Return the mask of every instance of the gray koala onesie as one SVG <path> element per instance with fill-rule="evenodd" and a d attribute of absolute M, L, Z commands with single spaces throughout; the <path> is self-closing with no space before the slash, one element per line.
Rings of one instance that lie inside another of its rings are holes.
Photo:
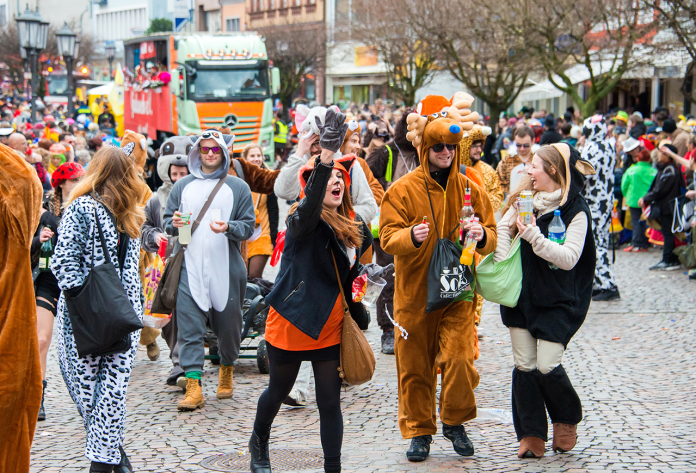
<path fill-rule="evenodd" d="M 192 237 L 191 243 L 186 247 L 179 285 L 176 308 L 177 314 L 180 366 L 186 372 L 203 372 L 204 358 L 204 338 L 207 321 L 218 339 L 221 362 L 225 365 L 232 365 L 239 355 L 242 325 L 242 308 L 246 285 L 246 267 L 240 252 L 240 244 L 252 235 L 255 224 L 255 213 L 250 189 L 244 181 L 234 176 L 228 176 L 230 160 L 226 139 L 233 140 L 232 135 L 223 135 L 215 130 L 206 130 L 196 141 L 189 155 L 189 167 L 191 174 L 175 183 L 169 196 L 163 217 L 165 232 L 176 237 L 179 230 L 172 225 L 172 218 L 175 211 L 191 212 L 193 220 L 197 218 L 208 197 L 221 177 L 226 179 Z M 223 151 L 223 166 L 211 174 L 203 174 L 198 149 L 199 141 L 207 138 L 215 139 Z M 212 216 L 217 210 L 230 227 L 225 233 L 215 234 L 210 227 Z"/>

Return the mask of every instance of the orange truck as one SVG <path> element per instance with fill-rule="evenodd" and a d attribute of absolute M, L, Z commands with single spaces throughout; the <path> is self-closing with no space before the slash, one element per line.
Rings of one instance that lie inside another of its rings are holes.
<path fill-rule="evenodd" d="M 234 153 L 240 153 L 247 144 L 259 144 L 268 162 L 274 161 L 273 118 L 273 95 L 279 91 L 280 74 L 277 68 L 271 67 L 263 38 L 256 33 L 161 33 L 125 41 L 125 60 L 129 71 L 138 73 L 133 81 L 127 81 L 124 91 L 124 127 L 142 133 L 160 142 L 174 135 L 199 134 L 207 128 L 226 126 L 235 134 Z M 171 73 L 171 82 L 157 86 L 158 71 Z"/>

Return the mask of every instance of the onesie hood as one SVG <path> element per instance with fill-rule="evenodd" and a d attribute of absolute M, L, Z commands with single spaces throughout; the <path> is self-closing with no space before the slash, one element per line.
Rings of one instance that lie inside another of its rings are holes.
<path fill-rule="evenodd" d="M 194 144 L 189 153 L 189 169 L 191 174 L 197 178 L 202 179 L 219 179 L 227 175 L 230 167 L 230 156 L 228 147 L 232 145 L 235 139 L 235 135 L 226 135 L 215 129 L 208 129 L 197 137 L 190 137 Z M 223 163 L 221 167 L 211 174 L 206 174 L 201 171 L 201 158 L 198 150 L 199 144 L 203 139 L 213 139 L 222 148 L 223 158 Z"/>

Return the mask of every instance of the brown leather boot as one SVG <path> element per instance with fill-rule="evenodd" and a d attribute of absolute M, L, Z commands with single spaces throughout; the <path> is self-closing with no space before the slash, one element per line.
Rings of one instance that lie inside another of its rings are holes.
<path fill-rule="evenodd" d="M 147 350 L 147 354 L 148 358 L 152 361 L 156 361 L 159 358 L 160 354 L 160 350 L 155 340 L 153 342 L 149 344 L 146 346 Z"/>
<path fill-rule="evenodd" d="M 186 378 L 187 381 L 185 398 L 178 404 L 178 411 L 192 411 L 198 408 L 204 407 L 205 403 L 202 392 L 200 380 L 190 378 Z"/>
<path fill-rule="evenodd" d="M 518 458 L 539 458 L 543 457 L 545 450 L 545 444 L 544 440 L 538 437 L 533 437 L 525 437 L 521 440 L 520 445 L 518 452 Z"/>
<path fill-rule="evenodd" d="M 558 423 L 553 423 L 553 437 L 552 448 L 554 452 L 559 452 L 564 453 L 573 449 L 577 441 L 577 426 L 575 425 Z"/>
<path fill-rule="evenodd" d="M 234 368 L 231 364 L 230 366 L 221 365 L 219 372 L 219 383 L 217 393 L 217 399 L 230 399 L 233 395 L 233 376 Z"/>

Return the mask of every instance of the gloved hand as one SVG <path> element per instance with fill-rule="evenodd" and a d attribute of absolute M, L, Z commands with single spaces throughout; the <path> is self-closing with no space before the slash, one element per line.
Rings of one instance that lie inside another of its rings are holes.
<path fill-rule="evenodd" d="M 319 119 L 315 118 L 320 131 L 320 143 L 323 149 L 325 149 L 335 152 L 339 151 L 343 144 L 348 127 L 346 120 L 346 115 L 336 108 L 330 107 L 326 113 L 324 125 L 321 125 Z"/>

